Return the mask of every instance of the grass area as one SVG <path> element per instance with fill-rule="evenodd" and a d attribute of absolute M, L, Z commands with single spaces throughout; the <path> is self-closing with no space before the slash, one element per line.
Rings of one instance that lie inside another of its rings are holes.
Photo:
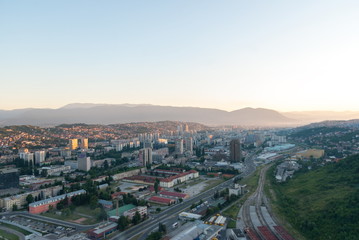
<path fill-rule="evenodd" d="M 0 230 L 0 239 L 3 240 L 19 240 L 19 237 L 16 235 L 8 232 L 1 229 Z"/>
<path fill-rule="evenodd" d="M 73 213 L 68 216 L 63 215 L 59 215 L 54 212 L 45 212 L 47 213 L 42 213 L 41 215 L 52 218 L 59 219 L 57 220 L 70 221 L 76 220 L 78 219 L 83 217 L 79 215 L 78 215 L 74 213 Z"/>
<path fill-rule="evenodd" d="M 144 234 L 141 233 L 131 238 L 130 240 L 136 240 L 140 239 L 140 237 Z"/>
<path fill-rule="evenodd" d="M 359 234 L 359 180 L 358 176 L 359 170 L 359 155 L 356 155 L 335 163 L 309 171 L 305 168 L 295 174 L 294 178 L 284 183 L 276 183 L 273 176 L 270 179 L 270 185 L 267 191 L 272 198 L 273 210 L 279 213 L 299 232 L 307 239 L 329 239 L 333 240 L 340 239 L 356 239 Z"/>
<path fill-rule="evenodd" d="M 278 204 L 277 198 L 271 183 L 274 177 L 274 173 L 277 165 L 274 165 L 269 168 L 267 172 L 266 177 L 264 188 L 264 191 L 266 195 L 270 200 L 270 206 L 276 217 L 276 218 L 279 222 L 295 239 L 300 240 L 305 240 L 305 239 L 299 231 L 298 231 L 288 222 L 280 211 L 280 207 Z"/>
<path fill-rule="evenodd" d="M 225 180 L 221 178 L 218 179 L 217 177 L 217 179 L 209 180 L 205 183 L 207 184 L 205 188 L 201 191 L 204 192 L 224 182 Z"/>
<path fill-rule="evenodd" d="M 96 209 L 91 209 L 90 206 L 78 206 L 80 207 L 76 207 L 75 212 L 76 213 L 78 213 L 93 217 L 93 218 L 97 218 L 98 216 L 98 212 L 97 214 Z"/>
<path fill-rule="evenodd" d="M 100 208 L 92 209 L 88 206 L 79 206 L 72 212 L 68 215 L 59 215 L 54 212 L 50 212 L 42 213 L 44 216 L 61 220 L 66 221 L 73 221 L 77 220 L 81 218 L 85 218 L 87 219 L 78 224 L 89 225 L 94 224 L 98 222 L 97 218 L 100 213 Z"/>
<path fill-rule="evenodd" d="M 0 223 L 0 227 L 1 226 L 12 229 L 25 235 L 26 236 L 31 234 L 32 233 L 22 228 L 18 227 L 17 226 L 5 223 Z"/>
<path fill-rule="evenodd" d="M 259 167 L 258 167 L 254 173 L 243 179 L 238 183 L 242 185 L 246 184 L 248 192 L 239 199 L 234 202 L 231 206 L 221 213 L 225 216 L 228 217 L 235 222 L 235 221 L 237 218 L 238 214 L 240 210 L 240 207 L 246 200 L 255 190 L 257 188 L 261 169 L 265 166 L 264 165 Z M 234 222 L 234 227 L 235 225 L 235 223 Z"/>
<path fill-rule="evenodd" d="M 184 188 L 196 185 L 204 180 L 202 179 L 198 179 L 198 178 L 188 183 L 184 183 L 178 186 L 181 188 Z"/>
<path fill-rule="evenodd" d="M 239 184 L 243 185 L 246 184 L 247 186 L 246 190 L 247 189 L 250 193 L 253 193 L 256 189 L 258 185 L 259 178 L 261 169 L 266 165 L 262 165 L 258 167 L 257 167 L 256 171 L 250 175 L 245 178 L 242 179 Z"/>
<path fill-rule="evenodd" d="M 240 209 L 239 202 L 239 200 L 237 200 L 232 206 L 228 208 L 224 211 L 221 213 L 225 216 L 233 219 L 237 219 L 238 213 Z"/>
<path fill-rule="evenodd" d="M 236 228 L 236 221 L 232 219 L 230 219 L 227 225 L 227 228 L 233 228 L 231 229 Z"/>

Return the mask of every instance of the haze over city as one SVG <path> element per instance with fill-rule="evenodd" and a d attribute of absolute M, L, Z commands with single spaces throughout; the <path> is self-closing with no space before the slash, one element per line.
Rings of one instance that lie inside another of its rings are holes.
<path fill-rule="evenodd" d="M 358 73 L 357 66 L 359 52 L 358 1 L 324 1 L 283 1 L 260 2 L 244 1 L 155 1 L 105 1 L 67 1 L 63 2 L 43 1 L 0 1 L 0 62 L 1 66 L 0 75 L 2 92 L 0 96 L 0 109 L 33 108 L 58 108 L 69 103 L 81 102 L 117 104 L 125 103 L 204 107 L 232 110 L 247 107 L 261 107 L 283 111 L 306 110 L 359 110 L 356 97 Z"/>
<path fill-rule="evenodd" d="M 350 0 L 284 1 L 213 0 L 127 1 L 70 0 L 64 1 L 35 0 L 29 1 L 0 1 L 0 171 L 0 239 L 7 240 L 302 240 L 359 240 L 359 107 L 357 94 L 359 86 L 359 1 Z"/>

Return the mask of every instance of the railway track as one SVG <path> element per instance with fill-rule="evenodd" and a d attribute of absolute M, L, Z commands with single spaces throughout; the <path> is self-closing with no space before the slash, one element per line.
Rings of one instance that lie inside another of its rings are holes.
<path fill-rule="evenodd" d="M 261 169 L 260 176 L 258 182 L 258 186 L 254 193 L 249 197 L 242 207 L 242 219 L 244 223 L 245 227 L 244 231 L 247 233 L 247 237 L 252 240 L 262 239 L 263 240 L 294 240 L 294 239 L 283 227 L 279 226 L 271 216 L 268 210 L 267 206 L 268 202 L 264 193 L 264 186 L 266 173 L 268 169 L 271 165 L 268 165 Z"/>

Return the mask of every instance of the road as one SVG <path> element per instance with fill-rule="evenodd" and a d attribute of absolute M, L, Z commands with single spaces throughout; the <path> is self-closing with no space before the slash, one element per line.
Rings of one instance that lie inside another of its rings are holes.
<path fill-rule="evenodd" d="M 215 187 L 197 195 L 192 198 L 185 200 L 181 203 L 174 205 L 153 217 L 151 217 L 145 221 L 123 232 L 121 232 L 112 237 L 111 240 L 129 239 L 142 233 L 144 235 L 141 239 L 148 235 L 152 231 L 157 228 L 159 223 L 163 223 L 167 225 L 167 226 L 176 221 L 179 213 L 189 208 L 192 204 L 200 201 L 201 200 L 205 201 L 213 196 L 215 192 L 231 186 L 234 178 L 220 184 Z M 45 216 L 30 214 L 24 211 L 22 212 L 17 212 L 1 213 L 0 215 L 17 215 L 35 219 L 41 221 L 48 222 L 59 225 L 70 227 L 76 229 L 76 232 L 80 232 L 85 231 L 98 226 L 100 224 L 88 225 L 83 225 L 64 221 L 46 217 Z M 255 152 L 248 154 L 244 161 L 245 167 L 242 173 L 237 176 L 241 177 L 245 177 L 249 175 L 255 171 L 256 167 L 253 162 L 253 157 L 257 154 Z"/>
<path fill-rule="evenodd" d="M 144 239 L 151 231 L 157 228 L 160 222 L 169 225 L 168 222 L 173 222 L 175 217 L 176 219 L 179 213 L 190 207 L 194 203 L 199 202 L 201 199 L 205 201 L 213 196 L 215 192 L 231 186 L 233 183 L 234 178 L 220 184 L 215 187 L 197 195 L 192 198 L 185 201 L 179 204 L 175 205 L 159 214 L 153 219 L 149 219 L 123 232 L 119 233 L 115 236 L 110 239 L 113 240 L 120 240 L 129 239 L 142 233 L 144 235 L 139 239 Z M 237 176 L 244 177 L 249 175 L 255 171 L 255 166 L 253 162 L 253 157 L 257 155 L 255 152 L 248 155 L 245 160 L 246 167 L 242 173 Z"/>
<path fill-rule="evenodd" d="M 19 240 L 25 240 L 25 235 L 23 235 L 23 234 L 12 229 L 1 226 L 0 225 L 0 229 L 15 235 L 19 237 Z"/>

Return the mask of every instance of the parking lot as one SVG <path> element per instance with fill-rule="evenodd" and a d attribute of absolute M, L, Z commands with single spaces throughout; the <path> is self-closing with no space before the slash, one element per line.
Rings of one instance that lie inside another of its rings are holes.
<path fill-rule="evenodd" d="M 51 239 L 56 239 L 60 237 L 66 236 L 72 233 L 76 230 L 75 229 L 54 224 L 36 220 L 31 218 L 31 219 L 26 217 L 20 216 L 14 215 L 16 216 L 3 216 L 3 218 L 2 219 L 7 221 L 21 225 L 29 228 L 40 233 L 41 233 Z"/>

